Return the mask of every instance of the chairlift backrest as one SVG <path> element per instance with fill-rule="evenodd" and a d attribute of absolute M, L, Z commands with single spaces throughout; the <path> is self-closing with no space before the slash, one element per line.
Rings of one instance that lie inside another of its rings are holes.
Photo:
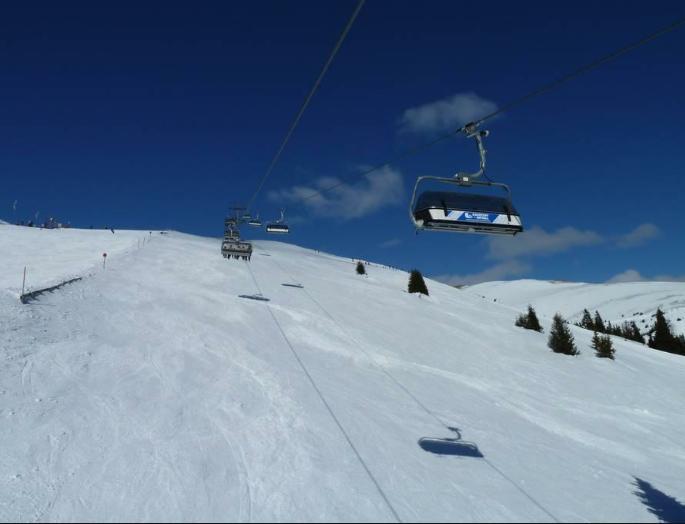
<path fill-rule="evenodd" d="M 271 223 L 267 224 L 266 229 L 267 233 L 289 233 L 289 226 L 286 224 L 275 222 L 276 223 Z"/>

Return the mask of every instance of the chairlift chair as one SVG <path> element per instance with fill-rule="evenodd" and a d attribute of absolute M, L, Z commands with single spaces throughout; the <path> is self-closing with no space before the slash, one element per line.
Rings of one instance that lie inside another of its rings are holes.
<path fill-rule="evenodd" d="M 281 216 L 279 220 L 274 221 L 267 224 L 266 229 L 267 233 L 272 233 L 285 234 L 289 233 L 289 226 L 285 223 L 284 218 L 284 210 L 281 210 Z"/>
<path fill-rule="evenodd" d="M 248 225 L 255 227 L 260 227 L 262 226 L 262 222 L 259 217 L 259 215 L 255 216 L 257 217 L 253 217 L 248 221 Z"/>
<path fill-rule="evenodd" d="M 480 170 L 474 174 L 460 173 L 450 178 L 423 176 L 418 178 L 415 185 L 409 210 L 410 217 L 417 230 L 427 230 L 470 233 L 513 235 L 523 231 L 521 217 L 511 202 L 511 191 L 506 184 L 489 181 L 479 181 L 479 177 L 485 173 L 486 152 L 482 139 L 488 136 L 488 131 L 479 131 L 473 123 L 464 127 L 467 136 L 476 140 L 480 158 Z M 460 191 L 425 191 L 417 198 L 419 185 L 426 180 L 434 181 L 444 184 L 462 187 L 494 187 L 504 191 L 506 196 L 497 196 L 485 194 L 477 194 Z"/>

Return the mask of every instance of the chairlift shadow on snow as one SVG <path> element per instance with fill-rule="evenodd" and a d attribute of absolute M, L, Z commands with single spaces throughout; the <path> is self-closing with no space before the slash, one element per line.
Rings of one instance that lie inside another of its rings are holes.
<path fill-rule="evenodd" d="M 249 299 L 251 300 L 267 302 L 271 300 L 261 295 L 239 295 L 239 298 Z"/>
<path fill-rule="evenodd" d="M 635 493 L 644 505 L 648 508 L 649 512 L 656 516 L 661 522 L 668 523 L 685 523 L 685 504 L 657 489 L 648 482 L 635 476 L 634 483 L 637 488 Z"/>
<path fill-rule="evenodd" d="M 458 428 L 450 427 L 448 429 L 456 434 L 456 438 L 433 438 L 427 437 L 421 438 L 418 442 L 420 447 L 427 452 L 439 455 L 443 455 L 458 456 L 476 458 L 485 458 L 475 443 L 462 440 L 461 433 Z"/>

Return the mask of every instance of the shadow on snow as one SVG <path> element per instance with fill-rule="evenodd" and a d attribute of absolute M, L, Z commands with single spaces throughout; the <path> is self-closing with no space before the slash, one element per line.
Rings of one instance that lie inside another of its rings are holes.
<path fill-rule="evenodd" d="M 676 499 L 662 492 L 654 487 L 648 482 L 635 476 L 635 485 L 637 489 L 635 493 L 644 505 L 648 508 L 649 512 L 656 516 L 661 522 L 668 523 L 685 523 L 685 505 L 681 503 Z"/>
<path fill-rule="evenodd" d="M 423 450 L 433 454 L 469 457 L 476 458 L 483 458 L 484 456 L 475 443 L 462 440 L 460 429 L 451 427 L 448 429 L 456 434 L 456 438 L 432 438 L 426 437 L 422 438 L 418 441 L 419 445 Z"/>

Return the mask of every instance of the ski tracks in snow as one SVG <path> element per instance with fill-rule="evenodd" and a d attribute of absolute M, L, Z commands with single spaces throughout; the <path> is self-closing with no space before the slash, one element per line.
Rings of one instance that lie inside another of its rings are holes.
<path fill-rule="evenodd" d="M 375 354 L 375 348 L 364 348 L 364 343 L 353 337 L 329 311 L 308 290 L 304 281 L 305 286 L 299 292 L 309 300 L 323 317 L 327 319 L 334 331 L 338 332 L 343 340 L 346 340 L 350 348 L 357 348 L 366 357 L 368 365 L 381 371 L 389 380 L 387 387 L 396 388 L 412 404 L 420 409 L 428 419 L 424 424 L 429 434 L 436 424 L 449 434 L 453 429 L 430 409 L 393 375 Z M 483 458 L 483 462 L 498 476 L 524 497 L 536 508 L 533 513 L 540 518 L 546 518 L 553 522 L 558 522 L 557 518 L 529 493 L 487 459 Z M 292 274 L 287 271 L 279 261 L 277 256 L 271 253 L 271 258 L 267 261 L 271 265 L 276 265 L 281 274 L 289 281 L 294 282 L 298 280 Z M 386 500 L 396 518 L 400 520 L 391 503 Z M 287 308 L 280 308 L 277 301 L 273 308 L 284 309 L 285 313 L 290 313 Z M 386 498 L 381 487 L 377 484 L 382 496 Z M 405 367 L 411 368 L 415 366 L 403 363 Z M 411 411 L 406 406 L 402 409 L 407 412 Z M 355 368 L 350 365 L 350 372 Z M 288 316 L 299 316 L 294 313 Z M 328 329 L 322 330 L 330 334 Z M 253 273 L 252 277 L 257 281 Z M 372 477 L 376 484 L 376 479 Z"/>

